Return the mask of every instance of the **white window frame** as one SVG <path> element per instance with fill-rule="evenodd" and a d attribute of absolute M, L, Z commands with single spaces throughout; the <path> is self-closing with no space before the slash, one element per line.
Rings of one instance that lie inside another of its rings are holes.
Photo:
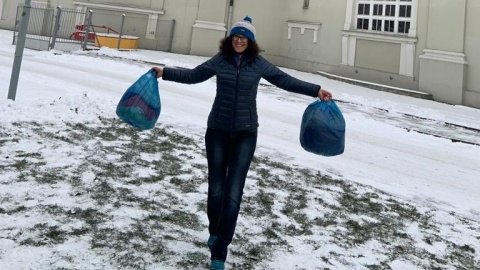
<path fill-rule="evenodd" d="M 399 24 L 403 22 L 410 25 L 409 30 L 412 24 L 413 10 L 413 0 L 357 0 L 355 7 L 355 14 L 354 29 L 360 31 L 364 31 L 375 32 L 385 34 L 395 34 L 408 35 L 408 33 L 402 32 L 404 33 L 399 32 Z M 403 6 L 410 7 L 410 17 L 400 17 L 400 7 Z M 368 20 L 368 24 L 367 29 L 360 29 L 357 24 L 359 20 Z M 387 31 L 385 28 L 386 21 L 393 22 L 393 31 Z M 375 30 L 373 27 L 374 20 L 381 22 L 381 26 L 379 30 Z M 394 7 L 394 12 L 393 16 L 387 16 L 386 14 L 389 7 Z M 381 7 L 382 11 L 382 15 L 375 15 L 374 12 L 375 7 Z M 369 9 L 364 12 L 360 12 L 361 5 L 368 5 Z"/>
<path fill-rule="evenodd" d="M 388 2 L 402 4 L 408 1 L 392 0 L 347 0 L 344 30 L 342 33 L 342 65 L 351 66 L 355 66 L 356 48 L 356 44 L 357 40 L 368 40 L 392 43 L 396 43 L 401 45 L 400 60 L 400 68 L 398 74 L 411 77 L 414 77 L 414 67 L 417 38 L 417 24 L 418 0 L 411 0 L 411 7 L 410 28 L 408 34 L 401 34 L 388 32 L 365 30 L 357 30 L 356 27 L 358 3 L 362 3 L 366 2 L 375 3 L 379 2 L 388 4 Z M 371 10 L 370 15 L 373 14 L 373 6 L 370 6 Z M 396 13 L 399 12 L 399 8 L 396 8 Z M 369 21 L 369 29 L 371 29 L 370 23 Z"/>

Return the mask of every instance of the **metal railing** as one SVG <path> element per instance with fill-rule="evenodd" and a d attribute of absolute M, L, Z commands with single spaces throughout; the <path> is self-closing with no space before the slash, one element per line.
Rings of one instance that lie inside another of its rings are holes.
<path fill-rule="evenodd" d="M 65 51 L 97 49 L 103 46 L 101 40 L 97 37 L 100 35 L 109 35 L 116 36 L 118 40 L 112 48 L 120 49 L 120 45 L 123 38 L 129 36 L 133 36 L 138 38 L 138 48 L 165 51 L 169 52 L 172 48 L 173 34 L 175 26 L 175 20 L 157 20 L 155 36 L 151 37 L 146 36 L 148 20 L 148 15 L 143 15 L 131 14 L 127 15 L 114 12 L 99 10 L 89 10 L 85 12 L 76 9 L 60 8 L 61 7 L 54 8 L 43 5 L 32 5 L 29 24 L 27 28 L 27 35 L 25 45 L 26 48 L 38 50 L 58 50 Z M 21 16 L 23 12 L 23 4 L 20 4 L 17 9 L 17 15 L 13 38 L 13 44 L 16 44 L 16 40 Z"/>

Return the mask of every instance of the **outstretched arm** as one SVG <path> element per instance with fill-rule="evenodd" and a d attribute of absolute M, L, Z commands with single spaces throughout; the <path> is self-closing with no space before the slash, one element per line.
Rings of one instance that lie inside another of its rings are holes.
<path fill-rule="evenodd" d="M 295 78 L 284 72 L 263 58 L 260 58 L 260 68 L 262 72 L 262 77 L 271 83 L 280 88 L 293 92 L 303 94 L 314 97 L 318 97 L 322 100 L 328 100 L 332 98 L 332 94 L 328 91 L 324 89 L 322 89 L 320 85 L 314 84 Z"/>
<path fill-rule="evenodd" d="M 216 74 L 215 62 L 217 59 L 218 55 L 192 69 L 168 68 L 169 67 L 164 68 L 157 66 L 151 68 L 157 73 L 157 78 L 162 77 L 163 80 L 173 81 L 181 83 L 192 84 L 199 83 L 204 81 L 210 78 Z"/>

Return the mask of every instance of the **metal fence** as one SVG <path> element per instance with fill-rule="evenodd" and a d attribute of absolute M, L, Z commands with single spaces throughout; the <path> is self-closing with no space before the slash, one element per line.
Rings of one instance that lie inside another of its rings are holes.
<path fill-rule="evenodd" d="M 53 49 L 58 50 L 65 51 L 98 49 L 103 46 L 108 45 L 114 48 L 121 49 L 120 45 L 120 41 L 128 37 L 134 37 L 138 45 L 138 48 L 171 52 L 175 24 L 175 20 L 157 20 L 155 35 L 147 35 L 148 15 L 130 14 L 119 14 L 118 12 L 101 10 L 89 10 L 85 12 L 75 9 L 59 8 L 55 8 L 44 6 L 32 5 L 30 12 L 30 19 L 27 31 L 25 46 L 27 48 L 38 50 L 49 50 Z M 17 9 L 16 21 L 13 39 L 15 45 L 20 23 L 21 14 L 24 12 L 24 7 L 21 3 Z M 109 34 L 119 40 L 114 45 L 107 44 L 98 37 Z"/>
<path fill-rule="evenodd" d="M 145 49 L 164 51 L 171 51 L 171 49 L 175 24 L 175 20 L 157 20 L 155 34 L 154 36 L 149 36 L 148 33 L 149 16 L 146 14 L 140 14 L 130 13 L 122 14 L 118 12 L 95 9 L 92 9 L 92 30 L 101 34 L 110 30 L 115 30 L 125 36 L 133 36 L 139 38 L 139 47 Z M 96 43 L 97 47 L 102 45 L 97 39 Z"/>
<path fill-rule="evenodd" d="M 30 12 L 30 17 L 29 24 L 27 28 L 27 34 L 25 43 L 25 47 L 28 48 L 40 50 L 48 50 L 50 41 L 50 35 L 52 31 L 53 20 L 54 14 L 52 9 L 39 6 L 32 5 Z M 13 43 L 16 44 L 16 39 L 18 35 L 18 30 L 20 26 L 20 21 L 22 17 L 23 10 L 23 6 L 19 6 L 17 10 L 15 22 L 15 27 Z"/>

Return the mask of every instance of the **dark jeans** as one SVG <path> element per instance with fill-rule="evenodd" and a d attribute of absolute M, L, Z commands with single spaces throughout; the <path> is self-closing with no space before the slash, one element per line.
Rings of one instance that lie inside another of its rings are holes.
<path fill-rule="evenodd" d="M 217 239 L 214 244 L 211 251 L 211 259 L 226 261 L 228 246 L 232 241 L 240 208 L 245 182 L 249 167 L 255 151 L 257 139 L 257 129 L 233 132 L 228 131 L 216 130 L 208 128 L 206 132 L 205 139 L 208 164 L 208 179 L 209 183 L 208 190 L 207 211 L 209 222 L 209 231 L 210 235 L 216 235 Z"/>

